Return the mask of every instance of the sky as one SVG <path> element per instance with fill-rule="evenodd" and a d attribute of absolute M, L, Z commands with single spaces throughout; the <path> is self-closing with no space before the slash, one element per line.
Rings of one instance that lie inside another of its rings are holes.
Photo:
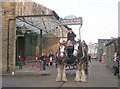
<path fill-rule="evenodd" d="M 98 41 L 98 39 L 111 39 L 111 37 L 115 38 L 118 37 L 118 4 L 119 0 L 32 0 L 44 6 L 53 10 L 58 14 L 60 18 L 64 18 L 66 16 L 70 15 L 74 15 L 78 17 L 82 17 L 83 19 L 83 24 L 80 30 L 81 30 L 81 40 L 85 40 L 87 44 L 88 43 L 90 42 L 95 43 L 99 42 Z M 79 29 L 80 25 L 73 25 L 68 27 L 71 27 L 79 39 Z"/>

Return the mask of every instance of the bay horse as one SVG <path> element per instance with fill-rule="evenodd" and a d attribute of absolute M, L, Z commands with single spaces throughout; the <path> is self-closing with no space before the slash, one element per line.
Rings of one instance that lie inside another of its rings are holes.
<path fill-rule="evenodd" d="M 57 62 L 58 64 L 58 68 L 57 66 L 58 70 L 57 77 L 56 76 L 56 81 L 65 81 L 63 82 L 67 81 L 66 74 L 66 66 L 69 65 L 73 65 L 75 66 L 76 74 L 75 79 L 73 79 L 77 82 L 81 81 L 82 82 L 86 82 L 86 76 L 85 71 L 86 65 L 87 51 L 85 47 L 82 43 L 81 41 L 77 41 L 73 46 L 72 43 L 73 42 L 68 42 L 68 46 L 66 43 L 60 43 L 60 44 L 56 53 L 57 53 L 58 58 Z"/>

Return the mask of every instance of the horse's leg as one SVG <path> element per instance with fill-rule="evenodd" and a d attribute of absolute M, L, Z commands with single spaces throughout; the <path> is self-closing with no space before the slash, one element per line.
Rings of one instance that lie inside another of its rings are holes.
<path fill-rule="evenodd" d="M 88 63 L 86 61 L 85 68 L 85 74 L 88 74 Z"/>
<path fill-rule="evenodd" d="M 80 67 L 79 63 L 77 64 L 76 65 L 76 72 L 75 81 L 78 82 L 80 81 L 80 74 L 79 67 Z"/>
<path fill-rule="evenodd" d="M 86 76 L 84 68 L 85 65 L 84 62 L 81 64 L 81 74 L 80 79 L 82 82 L 86 82 Z"/>
<path fill-rule="evenodd" d="M 61 73 L 61 64 L 58 64 L 58 68 L 57 66 L 58 70 L 58 72 L 57 76 L 56 81 L 61 81 L 62 78 Z"/>
<path fill-rule="evenodd" d="M 66 64 L 63 64 L 62 67 L 63 71 L 62 72 L 62 81 L 67 81 L 66 74 Z"/>

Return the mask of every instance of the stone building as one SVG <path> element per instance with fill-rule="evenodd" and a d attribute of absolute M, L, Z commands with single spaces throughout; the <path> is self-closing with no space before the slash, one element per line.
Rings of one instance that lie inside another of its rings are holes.
<path fill-rule="evenodd" d="M 106 52 L 106 48 L 105 44 L 107 43 L 112 39 L 98 39 L 98 43 L 97 54 L 98 61 L 100 56 L 100 55 L 105 56 L 107 54 L 105 54 Z M 105 61 L 104 58 L 105 57 L 102 57 L 104 61 Z"/>
<path fill-rule="evenodd" d="M 2 71 L 1 72 L 2 68 L 2 28 L 1 30 L 2 26 L 2 12 L 1 14 L 2 8 L 2 2 L 0 0 L 0 75 Z"/>
<path fill-rule="evenodd" d="M 16 42 L 17 36 L 16 38 L 17 28 L 15 27 L 19 27 L 18 28 L 24 24 L 25 24 L 30 32 L 35 33 L 37 37 L 36 44 L 36 49 L 40 51 L 40 45 L 42 44 L 43 51 L 47 51 L 52 49 L 54 52 L 58 44 L 59 38 L 62 36 L 66 37 L 67 28 L 64 26 L 60 27 L 59 24 L 58 18 L 60 17 L 52 10 L 41 5 L 36 3 L 29 0 L 22 0 L 22 3 L 21 0 L 17 0 L 16 2 L 11 2 L 15 0 L 5 0 L 0 6 L 2 6 L 0 14 L 2 15 L 2 31 L 0 34 L 1 37 L 0 38 L 2 38 L 2 56 L 2 71 L 9 71 L 15 69 L 16 63 L 16 57 L 17 59 L 16 52 Z M 44 31 L 42 33 L 43 37 L 42 37 L 43 39 L 40 43 L 40 39 L 41 41 L 40 34 L 41 34 L 40 31 Z M 52 17 L 48 16 L 43 16 L 46 15 L 52 15 Z M 59 28 L 59 30 L 57 29 L 55 28 Z M 61 32 L 63 33 L 61 36 Z M 30 2 L 27 2 L 28 1 Z M 65 30 L 62 30 L 63 29 Z"/>
<path fill-rule="evenodd" d="M 114 64 L 113 60 L 115 52 L 117 52 L 118 51 L 119 53 L 119 47 L 120 43 L 118 39 L 119 38 L 115 38 L 111 39 L 108 43 L 106 43 L 105 47 L 106 45 L 106 56 L 107 60 L 106 63 L 107 67 L 113 71 L 113 64 Z"/>
<path fill-rule="evenodd" d="M 120 52 L 120 37 L 116 38 L 106 39 L 98 39 L 98 58 L 99 60 L 99 56 L 102 55 L 103 62 L 105 63 L 108 68 L 112 71 L 114 71 L 113 68 L 114 60 L 113 62 L 115 52 L 117 51 Z"/>

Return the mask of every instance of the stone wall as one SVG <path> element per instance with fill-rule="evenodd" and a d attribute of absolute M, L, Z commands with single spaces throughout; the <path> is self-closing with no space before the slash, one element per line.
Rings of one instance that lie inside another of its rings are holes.
<path fill-rule="evenodd" d="M 118 46 L 118 39 L 116 39 L 116 40 L 112 42 L 112 43 L 107 46 L 106 47 L 106 56 L 107 60 L 106 64 L 108 68 L 112 71 L 113 71 L 113 64 L 114 64 L 113 60 L 116 49 L 114 43 Z M 120 47 L 117 47 L 117 51 L 119 48 Z"/>
<path fill-rule="evenodd" d="M 0 74 L 1 76 L 2 68 L 2 2 L 0 0 Z"/>
<path fill-rule="evenodd" d="M 112 45 L 112 44 L 106 47 L 106 57 L 107 61 L 106 62 L 106 66 L 112 71 L 113 71 L 113 67 L 112 69 L 113 65 L 113 61 L 112 58 L 114 57 L 114 53 L 113 49 L 114 49 Z"/>
<path fill-rule="evenodd" d="M 1 33 L 0 32 L 0 39 L 2 38 L 2 41 L 3 42 L 0 42 L 1 43 L 2 43 L 2 47 L 1 46 L 0 48 L 2 48 L 2 61 L 3 66 L 2 67 L 3 71 L 6 71 L 7 67 L 7 59 L 9 60 L 9 66 L 10 70 L 15 69 L 16 51 L 16 24 L 15 17 L 19 16 L 30 15 L 37 15 L 48 14 L 52 12 L 52 10 L 41 5 L 33 2 L 26 2 L 26 0 L 21 0 L 17 0 L 17 2 L 14 2 L 16 0 L 4 0 L 4 2 L 2 2 L 2 6 L 1 4 L 0 7 L 1 5 L 2 7 L 2 33 Z M 42 49 L 46 51 L 53 49 L 53 51 L 57 49 L 55 48 L 59 45 L 55 42 L 58 42 L 58 40 L 56 37 L 55 40 L 51 39 L 46 39 L 46 41 L 44 41 L 45 47 Z M 8 30 L 9 32 L 9 45 L 8 42 Z M 61 35 L 59 34 L 61 33 L 57 34 L 57 36 Z M 38 45 L 36 46 L 39 46 L 39 42 L 38 40 Z M 65 34 L 66 34 L 66 32 L 62 32 Z M 1 34 L 3 35 L 2 36 L 1 38 Z M 12 1 L 13 1 L 13 2 L 9 2 Z M 14 20 L 9 20 L 12 19 Z M 52 45 L 51 43 L 52 41 Z M 1 49 L 0 50 L 1 53 Z M 30 0 L 27 0 L 28 1 Z M 20 2 L 21 1 L 23 2 Z"/>
<path fill-rule="evenodd" d="M 59 44 L 58 45 L 59 41 L 59 38 L 51 37 L 47 38 L 44 38 L 43 41 L 43 50 L 45 53 L 49 53 L 49 49 L 50 50 L 54 51 L 52 52 L 55 53 L 57 48 L 58 48 Z"/>
<path fill-rule="evenodd" d="M 41 5 L 34 2 L 28 2 L 22 1 L 24 2 L 15 2 L 16 8 L 15 7 L 16 16 L 21 16 L 24 15 L 22 16 L 27 15 L 39 15 L 46 14 L 50 14 L 52 10 Z"/>
<path fill-rule="evenodd" d="M 9 66 L 8 66 L 10 69 L 16 64 L 12 64 L 14 63 L 13 60 L 15 56 L 14 49 L 15 51 L 15 33 L 16 35 L 15 31 L 16 33 L 15 28 L 15 20 L 11 20 L 9 19 L 13 19 L 15 18 L 15 14 L 14 10 L 15 12 L 15 7 L 14 3 L 10 2 L 12 3 L 8 2 L 3 2 L 2 5 L 3 12 L 2 15 L 2 61 L 3 65 L 2 67 L 3 71 L 5 71 L 7 67 L 7 63 L 7 59 L 9 59 Z M 9 32 L 9 45 L 8 42 L 8 30 Z"/>

